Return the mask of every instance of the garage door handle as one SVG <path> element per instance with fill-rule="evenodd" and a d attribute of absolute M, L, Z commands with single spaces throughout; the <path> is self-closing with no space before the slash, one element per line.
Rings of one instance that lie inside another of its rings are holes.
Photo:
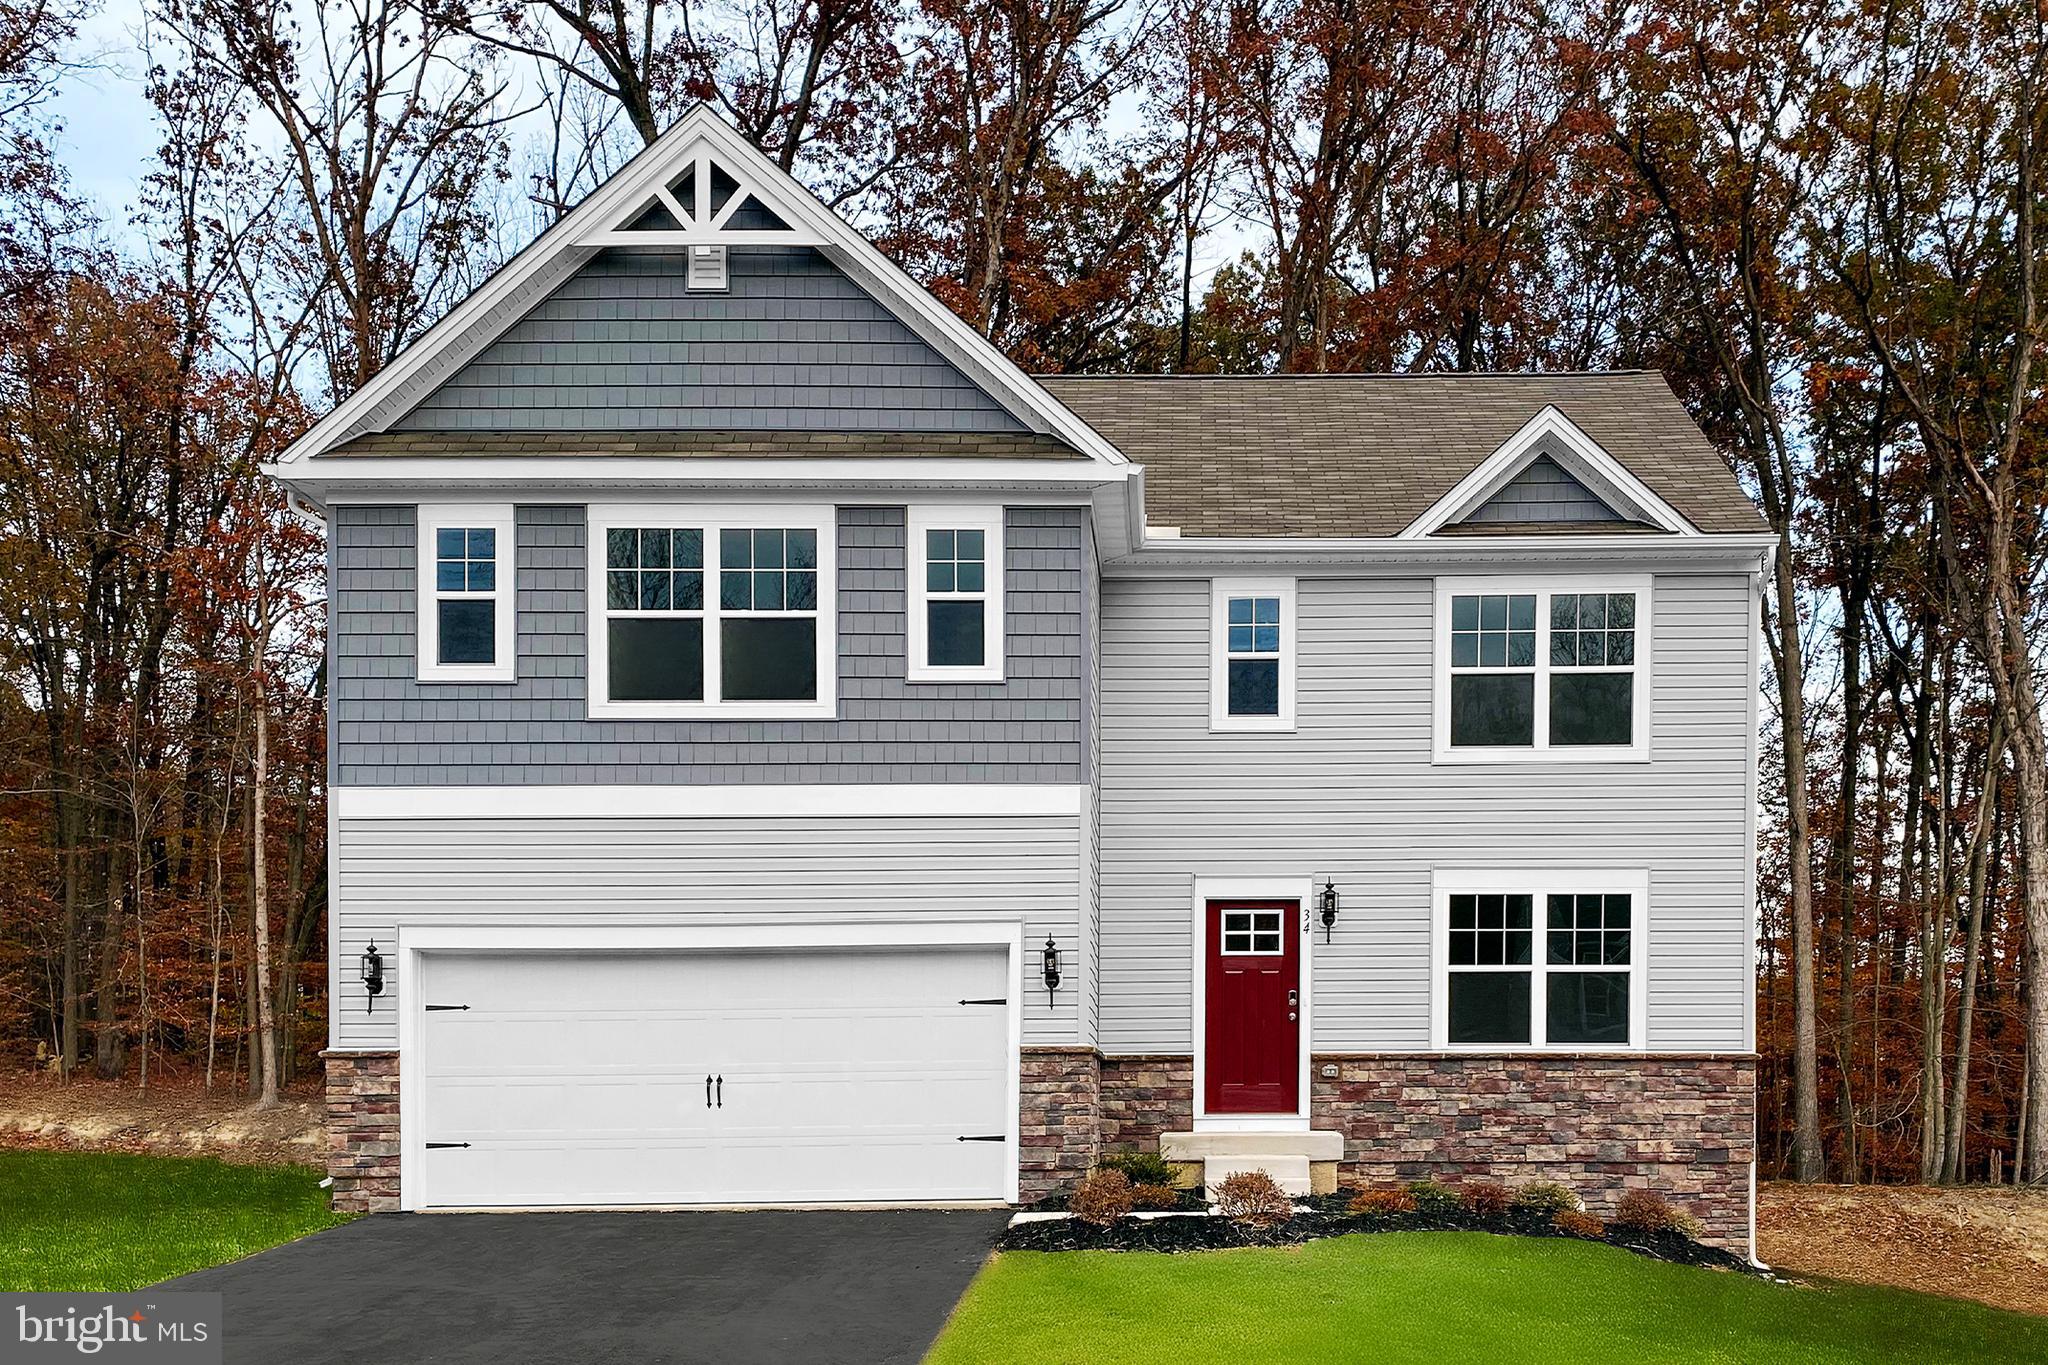
<path fill-rule="evenodd" d="M 458 1005 L 438 1004 L 425 1004 L 424 1009 L 429 1012 L 438 1011 L 466 1011 L 471 1007 L 465 1004 Z"/>
<path fill-rule="evenodd" d="M 722 1074 L 717 1077 L 717 1107 L 722 1107 L 722 1089 L 723 1081 Z"/>
<path fill-rule="evenodd" d="M 981 999 L 963 999 L 958 1002 L 961 1006 L 976 1005 L 1007 1005 L 1007 998 L 983 998 Z"/>
<path fill-rule="evenodd" d="M 959 1136 L 957 1140 L 961 1142 L 1003 1142 L 1007 1140 L 1007 1134 L 995 1134 L 993 1135 L 967 1135 Z"/>
<path fill-rule="evenodd" d="M 713 1079 L 711 1075 L 707 1074 L 705 1081 L 706 1087 L 706 1108 L 712 1107 Z"/>
<path fill-rule="evenodd" d="M 472 1145 L 468 1142 L 435 1142 L 429 1141 L 424 1144 L 426 1149 L 468 1148 Z"/>

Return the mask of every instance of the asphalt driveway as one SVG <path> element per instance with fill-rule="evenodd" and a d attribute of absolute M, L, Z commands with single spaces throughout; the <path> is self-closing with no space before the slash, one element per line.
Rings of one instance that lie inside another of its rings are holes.
<path fill-rule="evenodd" d="M 172 1280 L 162 1287 L 223 1292 L 225 1360 L 253 1365 L 361 1365 L 365 1362 L 490 1362 L 494 1365 L 591 1363 L 914 1362 L 924 1354 L 1009 1217 L 1005 1211 L 901 1210 L 393 1215 L 372 1216 L 236 1262 Z"/>

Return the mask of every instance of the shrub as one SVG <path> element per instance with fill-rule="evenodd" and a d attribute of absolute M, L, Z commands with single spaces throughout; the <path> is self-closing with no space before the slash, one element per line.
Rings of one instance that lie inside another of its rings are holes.
<path fill-rule="evenodd" d="M 1269 1175 L 1255 1171 L 1241 1171 L 1226 1178 L 1211 1194 L 1219 1213 L 1237 1223 L 1258 1228 L 1271 1228 L 1286 1222 L 1293 1214 L 1292 1202 Z"/>
<path fill-rule="evenodd" d="M 1672 1214 L 1671 1229 L 1690 1240 L 1697 1241 L 1704 1235 L 1704 1228 L 1699 1219 L 1687 1211 L 1674 1209 Z"/>
<path fill-rule="evenodd" d="M 1631 1189 L 1626 1191 L 1618 1202 L 1610 1218 L 1611 1222 L 1617 1227 L 1633 1231 L 1652 1232 L 1671 1230 L 1674 1224 L 1674 1210 L 1664 1198 L 1652 1191 L 1644 1189 Z"/>
<path fill-rule="evenodd" d="M 1159 1185 L 1174 1186 L 1176 1182 L 1173 1167 L 1158 1153 L 1132 1151 L 1108 1154 L 1097 1163 L 1100 1169 L 1119 1171 L 1126 1176 L 1133 1186 Z"/>
<path fill-rule="evenodd" d="M 1366 1188 L 1356 1191 L 1347 1207 L 1352 1214 L 1389 1216 L 1413 1213 L 1417 1207 L 1415 1198 L 1407 1190 L 1399 1188 Z"/>
<path fill-rule="evenodd" d="M 1574 1209 L 1554 1213 L 1551 1226 L 1557 1231 L 1569 1237 L 1596 1240 L 1602 1238 L 1606 1227 L 1597 1216 Z"/>
<path fill-rule="evenodd" d="M 1537 1181 L 1517 1189 L 1513 1197 L 1514 1206 L 1525 1211 L 1555 1215 L 1560 1213 L 1580 1211 L 1581 1205 L 1579 1199 L 1569 1187 L 1556 1182 Z"/>
<path fill-rule="evenodd" d="M 1423 1215 L 1441 1216 L 1462 1211 L 1463 1204 L 1457 1192 L 1434 1180 L 1425 1179 L 1413 1182 L 1407 1186 L 1407 1193 L 1413 1198 L 1416 1210 Z"/>
<path fill-rule="evenodd" d="M 1482 1218 L 1497 1218 L 1506 1214 L 1513 1200 L 1512 1192 L 1505 1185 L 1489 1182 L 1478 1182 L 1462 1185 L 1457 1189 L 1466 1210 Z"/>
<path fill-rule="evenodd" d="M 1133 1208 L 1150 1211 L 1169 1210 L 1179 1206 L 1181 1191 L 1171 1184 L 1159 1183 L 1142 1183 L 1132 1186 Z"/>
<path fill-rule="evenodd" d="M 1076 1184 L 1069 1201 L 1069 1207 L 1074 1216 L 1088 1223 L 1106 1227 L 1130 1213 L 1133 1207 L 1133 1190 L 1129 1179 L 1120 1171 L 1096 1169 Z"/>

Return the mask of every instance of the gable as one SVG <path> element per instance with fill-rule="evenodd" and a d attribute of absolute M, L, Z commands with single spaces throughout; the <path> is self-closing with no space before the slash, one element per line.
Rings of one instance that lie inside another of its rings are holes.
<path fill-rule="evenodd" d="M 722 428 L 735 437 L 801 431 L 1041 438 L 1123 480 L 1127 458 L 706 106 L 699 103 L 303 434 L 266 470 L 290 481 L 298 465 L 356 448 L 366 438 L 442 432 L 638 431 L 648 438 Z M 679 287 L 686 267 L 702 298 Z"/>
<path fill-rule="evenodd" d="M 1546 453 L 1535 458 L 1499 490 L 1460 521 L 1459 525 L 1582 523 L 1627 523 L 1625 519 Z"/>
<path fill-rule="evenodd" d="M 1019 433 L 1025 425 L 811 246 L 735 246 L 729 248 L 727 290 L 686 289 L 686 258 L 682 253 L 603 249 L 390 428 L 396 431 L 869 431 Z"/>

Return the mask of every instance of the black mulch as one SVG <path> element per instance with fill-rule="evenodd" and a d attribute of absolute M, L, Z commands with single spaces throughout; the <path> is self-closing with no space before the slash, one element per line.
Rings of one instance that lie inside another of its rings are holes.
<path fill-rule="evenodd" d="M 1490 1217 L 1455 1211 L 1396 1214 L 1352 1214 L 1345 1209 L 1348 1193 L 1302 1200 L 1311 1207 L 1274 1228 L 1254 1228 L 1212 1215 L 1148 1219 L 1124 1218 L 1106 1228 L 1074 1219 L 1036 1221 L 1008 1227 L 998 1245 L 1001 1250 L 1058 1251 L 1081 1250 L 1126 1250 L 1172 1252 L 1289 1245 L 1349 1234 L 1400 1231 L 1472 1231 L 1535 1237 L 1560 1237 L 1545 1213 L 1516 1210 Z M 1609 1245 L 1665 1262 L 1759 1274 L 1745 1259 L 1722 1249 L 1706 1246 L 1675 1232 L 1611 1228 L 1602 1240 Z M 1206 1208 L 1197 1198 L 1195 1207 Z"/>

